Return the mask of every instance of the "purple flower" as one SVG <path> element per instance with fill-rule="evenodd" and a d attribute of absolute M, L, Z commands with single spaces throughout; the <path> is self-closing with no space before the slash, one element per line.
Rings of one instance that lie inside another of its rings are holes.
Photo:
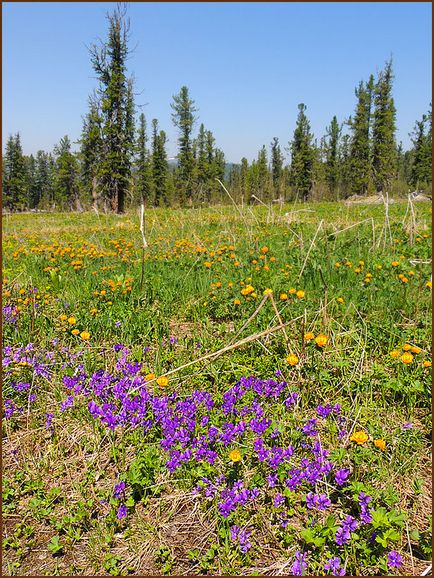
<path fill-rule="evenodd" d="M 302 429 L 302 432 L 306 435 L 311 436 L 315 436 L 319 433 L 318 432 L 315 428 L 317 421 L 318 420 L 315 418 L 309 420 L 308 421 Z"/>
<path fill-rule="evenodd" d="M 120 499 L 122 496 L 126 486 L 125 482 L 122 481 L 115 485 L 113 492 L 113 497 L 117 499 Z"/>
<path fill-rule="evenodd" d="M 345 569 L 340 566 L 341 565 L 341 561 L 339 557 L 333 557 L 328 560 L 324 567 L 325 570 L 330 570 L 334 576 L 345 576 Z"/>
<path fill-rule="evenodd" d="M 270 474 L 266 479 L 270 488 L 274 488 L 278 481 L 278 475 L 276 474 Z"/>
<path fill-rule="evenodd" d="M 404 423 L 402 427 L 404 428 L 402 429 L 411 429 L 413 428 L 413 424 L 411 422 L 407 422 L 405 423 Z"/>
<path fill-rule="evenodd" d="M 305 561 L 306 555 L 304 552 L 303 554 L 300 550 L 295 553 L 294 559 L 295 558 L 294 562 L 291 567 L 291 571 L 293 575 L 298 576 L 302 576 L 306 570 L 307 569 L 307 565 Z"/>
<path fill-rule="evenodd" d="M 389 568 L 395 568 L 393 567 L 399 568 L 402 564 L 402 556 L 396 551 L 393 550 L 388 553 L 388 564 Z"/>
<path fill-rule="evenodd" d="M 349 478 L 350 470 L 346 468 L 343 468 L 335 472 L 335 479 L 337 486 L 341 486 L 346 483 L 348 476 Z"/>
<path fill-rule="evenodd" d="M 337 529 L 335 539 L 337 545 L 341 546 L 348 543 L 350 539 L 350 533 L 348 529 L 343 527 L 341 527 Z"/>
<path fill-rule="evenodd" d="M 51 427 L 52 423 L 52 422 L 54 415 L 53 413 L 46 413 L 46 421 L 45 426 L 47 429 Z"/>
<path fill-rule="evenodd" d="M 283 504 L 285 502 L 285 498 L 279 492 L 275 497 L 273 503 L 274 507 L 276 508 Z"/>
<path fill-rule="evenodd" d="M 128 512 L 128 508 L 124 505 L 121 505 L 118 509 L 117 513 L 117 517 L 118 519 L 122 519 L 126 517 Z"/>

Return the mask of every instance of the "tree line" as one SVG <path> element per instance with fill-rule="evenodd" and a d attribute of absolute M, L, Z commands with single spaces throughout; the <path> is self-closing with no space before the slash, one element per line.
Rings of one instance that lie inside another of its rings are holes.
<path fill-rule="evenodd" d="M 72 152 L 71 140 L 66 134 L 51 152 L 39 151 L 34 155 L 24 156 L 19 133 L 9 136 L 4 150 L 2 171 L 3 205 L 7 210 L 81 210 L 93 207 L 120 213 L 143 202 L 147 206 L 188 206 L 221 202 L 225 199 L 219 180 L 228 187 L 236 201 L 247 203 L 319 199 L 335 200 L 354 195 L 366 195 L 376 192 L 407 193 L 408 187 L 431 191 L 432 169 L 432 109 L 414 124 L 411 149 L 404 152 L 401 143 L 396 143 L 396 111 L 393 96 L 393 61 L 388 61 L 378 75 L 360 83 L 355 90 L 356 104 L 353 116 L 340 122 L 333 116 L 324 136 L 318 141 L 312 133 L 305 104 L 299 104 L 295 130 L 287 147 L 283 148 L 275 136 L 268 149 L 264 144 L 251 164 L 244 157 L 239 164 L 227 164 L 222 150 L 218 148 L 212 132 L 201 123 L 197 131 L 197 108 L 187 86 L 182 86 L 171 102 L 172 121 L 178 132 L 178 151 L 175 162 L 168 161 L 166 132 L 160 128 L 158 118 L 149 120 L 135 103 L 134 80 L 127 72 L 129 22 L 123 7 L 118 7 L 108 18 L 108 36 L 106 41 L 90 47 L 91 62 L 99 84 L 90 97 L 77 152 Z M 289 154 L 289 162 L 285 164 L 285 152 Z"/>

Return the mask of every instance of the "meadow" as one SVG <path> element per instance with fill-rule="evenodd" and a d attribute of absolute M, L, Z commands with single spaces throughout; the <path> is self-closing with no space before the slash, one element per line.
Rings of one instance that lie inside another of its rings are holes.
<path fill-rule="evenodd" d="M 431 204 L 401 202 L 388 205 L 317 203 L 264 207 L 223 206 L 191 209 L 153 209 L 145 211 L 145 249 L 136 211 L 120 216 L 92 213 L 39 213 L 3 215 L 3 575 L 421 575 L 431 563 Z"/>

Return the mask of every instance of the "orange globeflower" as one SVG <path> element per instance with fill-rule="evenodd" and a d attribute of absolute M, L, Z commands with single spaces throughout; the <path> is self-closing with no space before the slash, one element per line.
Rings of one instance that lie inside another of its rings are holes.
<path fill-rule="evenodd" d="M 86 341 L 90 339 L 90 333 L 88 331 L 84 331 L 80 333 L 80 336 L 83 341 Z"/>
<path fill-rule="evenodd" d="M 411 364 L 413 361 L 413 356 L 410 352 L 406 351 L 401 357 L 401 361 L 405 364 Z"/>
<path fill-rule="evenodd" d="M 78 329 L 74 329 L 71 331 L 72 335 L 78 335 L 80 333 Z"/>
<path fill-rule="evenodd" d="M 315 343 L 320 347 L 324 347 L 327 343 L 328 342 L 328 338 L 327 336 L 323 334 L 319 334 L 315 339 Z"/>
<path fill-rule="evenodd" d="M 240 462 L 242 457 L 240 451 L 238 450 L 233 450 L 229 453 L 229 457 L 232 462 Z"/>
<path fill-rule="evenodd" d="M 351 441 L 353 441 L 359 445 L 363 445 L 364 444 L 369 440 L 369 436 L 363 431 L 355 431 L 350 438 Z"/>
<path fill-rule="evenodd" d="M 423 366 L 426 368 L 428 368 L 432 366 L 432 362 L 428 360 L 426 360 L 423 362 Z"/>
<path fill-rule="evenodd" d="M 412 346 L 410 344 L 406 343 L 402 346 L 402 348 L 404 351 L 408 351 L 411 350 Z"/>
<path fill-rule="evenodd" d="M 241 303 L 239 299 L 235 299 L 234 301 L 234 305 L 240 305 L 240 303 Z"/>
<path fill-rule="evenodd" d="M 315 338 L 315 337 L 314 333 L 310 332 L 307 332 L 304 336 L 304 341 L 310 341 Z"/>
<path fill-rule="evenodd" d="M 280 300 L 284 301 L 288 300 L 288 295 L 285 293 L 281 293 L 280 296 Z"/>
<path fill-rule="evenodd" d="M 301 299 L 302 298 L 305 296 L 305 292 L 302 290 L 298 290 L 296 293 L 297 298 Z"/>
<path fill-rule="evenodd" d="M 401 352 L 398 350 L 393 350 L 388 354 L 393 358 L 397 358 L 400 354 Z"/>
<path fill-rule="evenodd" d="M 168 377 L 162 376 L 156 380 L 158 385 L 161 387 L 165 387 L 168 385 L 169 381 Z"/>
<path fill-rule="evenodd" d="M 294 366 L 298 364 L 299 360 L 299 359 L 296 355 L 292 354 L 291 354 L 287 357 L 287 361 L 289 365 Z"/>
<path fill-rule="evenodd" d="M 383 451 L 386 449 L 386 444 L 384 440 L 382 439 L 377 439 L 373 441 L 375 446 Z"/>
<path fill-rule="evenodd" d="M 338 297 L 337 300 L 338 303 L 342 304 L 344 303 L 344 299 L 342 297 Z"/>
<path fill-rule="evenodd" d="M 69 317 L 68 319 L 68 323 L 72 325 L 76 324 L 76 318 L 74 317 Z"/>

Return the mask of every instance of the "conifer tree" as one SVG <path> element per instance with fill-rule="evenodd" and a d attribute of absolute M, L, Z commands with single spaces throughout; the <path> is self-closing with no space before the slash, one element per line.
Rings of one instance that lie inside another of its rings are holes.
<path fill-rule="evenodd" d="M 146 121 L 144 113 L 141 113 L 139 119 L 139 125 L 137 138 L 136 187 L 139 200 L 148 204 L 151 205 L 153 201 L 152 196 L 152 171 L 150 155 L 147 145 L 148 138 L 146 131 Z"/>
<path fill-rule="evenodd" d="M 10 135 L 6 143 L 5 153 L 3 159 L 3 168 L 2 183 L 3 201 L 4 207 L 12 211 L 23 210 L 28 207 L 28 192 L 25 157 L 24 159 L 21 143 L 20 134 L 16 133 L 15 135 Z"/>
<path fill-rule="evenodd" d="M 185 197 L 191 203 L 193 199 L 194 182 L 193 181 L 194 159 L 192 151 L 192 132 L 195 120 L 194 114 L 197 110 L 194 105 L 194 101 L 190 98 L 187 86 L 182 86 L 178 95 L 173 95 L 173 103 L 170 104 L 173 111 L 172 116 L 173 123 L 179 130 L 179 135 L 178 142 L 179 146 L 178 159 L 178 171 L 180 186 L 181 187 L 180 194 L 182 201 Z"/>
<path fill-rule="evenodd" d="M 349 123 L 352 132 L 351 145 L 351 192 L 356 194 L 367 195 L 372 177 L 371 141 L 370 139 L 372 116 L 372 105 L 374 86 L 374 77 L 371 75 L 367 83 L 361 81 L 355 91 L 357 99 L 357 104 L 354 119 L 350 118 Z"/>
<path fill-rule="evenodd" d="M 168 182 L 168 166 L 166 148 L 166 135 L 164 131 L 158 132 L 158 123 L 157 119 L 153 119 L 152 124 L 153 128 L 152 145 L 152 176 L 154 196 L 154 202 L 156 206 L 164 205 L 168 204 L 167 190 Z"/>
<path fill-rule="evenodd" d="M 98 203 L 99 191 L 100 164 L 102 159 L 103 148 L 102 131 L 102 116 L 97 98 L 95 97 L 89 99 L 89 110 L 83 122 L 82 134 L 79 142 L 80 146 L 80 151 L 79 155 L 80 161 L 80 185 L 82 192 L 83 200 L 86 202 L 92 200 L 94 206 L 96 207 Z"/>
<path fill-rule="evenodd" d="M 101 47 L 91 46 L 91 58 L 94 69 L 100 82 L 98 91 L 101 101 L 102 127 L 102 152 L 98 170 L 98 183 L 105 199 L 109 202 L 112 209 L 118 213 L 124 212 L 126 194 L 128 189 L 131 172 L 131 159 L 134 147 L 132 122 L 133 118 L 133 103 L 132 80 L 126 77 L 126 61 L 129 53 L 128 42 L 129 23 L 125 18 L 125 10 L 119 6 L 113 13 L 108 15 L 109 26 L 108 39 Z"/>
<path fill-rule="evenodd" d="M 338 123 L 336 116 L 333 116 L 330 126 L 326 128 L 328 139 L 325 144 L 326 166 L 326 179 L 329 189 L 332 194 L 335 194 L 338 186 L 339 176 L 339 143 L 341 132 L 341 128 Z"/>
<path fill-rule="evenodd" d="M 417 188 L 426 188 L 432 181 L 432 130 L 431 126 L 432 120 L 432 114 L 430 109 L 428 115 L 424 115 L 420 121 L 417 121 L 413 132 L 411 136 L 413 144 L 412 156 L 411 179 L 411 184 Z"/>
<path fill-rule="evenodd" d="M 274 137 L 271 146 L 271 166 L 273 186 L 275 194 L 280 194 L 281 180 L 283 168 L 283 157 L 279 143 L 279 139 L 276 137 Z"/>
<path fill-rule="evenodd" d="M 304 201 L 308 201 L 313 185 L 313 177 L 314 149 L 312 144 L 313 136 L 310 132 L 310 124 L 305 113 L 307 107 L 302 103 L 298 105 L 299 112 L 292 142 L 290 143 L 291 153 L 291 182 L 295 188 L 297 194 L 301 194 Z"/>
<path fill-rule="evenodd" d="M 37 186 L 36 175 L 36 160 L 34 156 L 30 155 L 29 157 L 25 157 L 26 161 L 27 188 L 28 202 L 29 209 L 33 209 L 37 208 L 40 200 L 40 192 Z"/>
<path fill-rule="evenodd" d="M 373 147 L 372 148 L 372 165 L 375 185 L 377 192 L 388 190 L 392 179 L 396 172 L 396 148 L 395 135 L 396 127 L 395 122 L 396 112 L 392 92 L 393 75 L 392 68 L 392 63 L 391 59 L 380 73 L 374 92 L 374 107 L 372 134 Z"/>
<path fill-rule="evenodd" d="M 65 135 L 55 147 L 54 152 L 56 157 L 55 187 L 55 199 L 58 206 L 63 209 L 67 208 L 71 209 L 76 208 L 80 208 L 79 201 L 77 176 L 78 178 L 78 165 L 77 160 L 71 151 L 71 144 L 69 138 Z"/>

